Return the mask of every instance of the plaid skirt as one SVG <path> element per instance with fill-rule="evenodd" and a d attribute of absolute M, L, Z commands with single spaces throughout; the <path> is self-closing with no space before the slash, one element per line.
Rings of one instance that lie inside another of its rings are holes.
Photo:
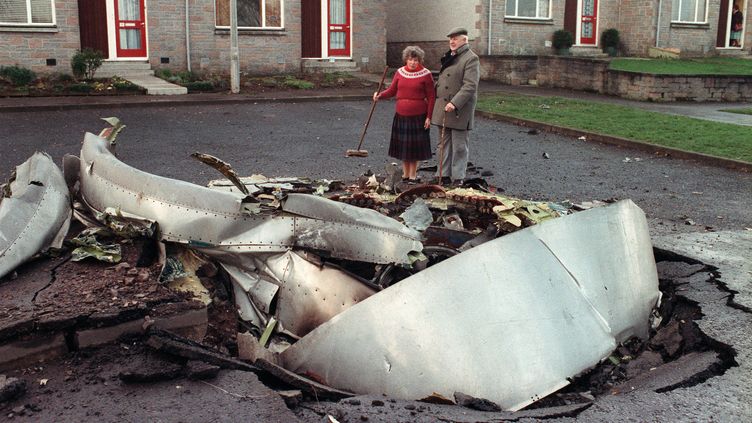
<path fill-rule="evenodd" d="M 430 126 L 428 130 L 424 129 L 426 115 L 410 116 L 403 116 L 395 113 L 392 126 L 391 139 L 388 152 L 388 155 L 394 158 L 405 161 L 416 161 L 427 160 L 432 157 L 430 138 Z"/>

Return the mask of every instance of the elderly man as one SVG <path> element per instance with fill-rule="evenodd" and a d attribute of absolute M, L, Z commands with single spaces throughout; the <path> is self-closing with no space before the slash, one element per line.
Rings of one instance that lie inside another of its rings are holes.
<path fill-rule="evenodd" d="M 479 57 L 469 48 L 466 28 L 457 27 L 448 32 L 450 50 L 441 59 L 441 70 L 436 85 L 436 96 L 431 123 L 439 127 L 440 133 L 440 142 L 439 151 L 441 156 L 437 176 L 441 175 L 442 179 L 439 183 L 446 184 L 450 182 L 454 186 L 461 186 L 465 177 L 469 153 L 468 146 L 468 131 L 473 128 L 479 78 Z"/>

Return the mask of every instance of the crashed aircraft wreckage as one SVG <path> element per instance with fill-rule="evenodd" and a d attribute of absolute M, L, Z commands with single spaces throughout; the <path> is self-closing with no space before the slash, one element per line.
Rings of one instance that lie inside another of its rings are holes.
<path fill-rule="evenodd" d="M 0 279 L 4 276 L 39 252 L 50 247 L 60 248 L 69 228 L 71 212 L 69 193 L 62 173 L 47 154 L 38 152 L 17 168 L 9 183 L 0 186 Z"/>
<path fill-rule="evenodd" d="M 342 390 L 366 394 L 385 394 L 396 398 L 419 399 L 435 393 L 449 398 L 456 392 L 490 400 L 509 410 L 518 410 L 568 384 L 568 380 L 606 358 L 617 344 L 633 337 L 647 338 L 652 313 L 661 297 L 644 213 L 629 200 L 555 219 L 542 219 L 547 212 L 533 203 L 514 215 L 512 202 L 489 195 L 453 190 L 437 199 L 428 189 L 421 198 L 427 200 L 468 199 L 486 214 L 496 215 L 502 224 L 520 227 L 523 220 L 534 226 L 494 239 L 499 232 L 491 231 L 452 251 L 449 258 L 423 270 L 412 268 L 412 275 L 389 288 L 334 264 L 331 259 L 367 263 L 380 268 L 409 268 L 431 250 L 421 242 L 426 236 L 378 212 L 311 195 L 280 194 L 270 203 L 259 204 L 251 190 L 237 192 L 203 187 L 142 172 L 118 161 L 107 140 L 87 133 L 79 159 L 66 158 L 66 178 L 77 172 L 80 198 L 97 217 L 155 224 L 160 240 L 184 245 L 219 262 L 231 279 L 239 317 L 255 328 L 263 346 L 276 353 L 266 355 L 287 369 Z M 414 216 L 402 215 L 405 222 L 423 220 L 426 203 L 415 200 Z M 352 197 L 353 201 L 373 204 L 375 200 Z"/>
<path fill-rule="evenodd" d="M 456 391 L 495 402 L 507 410 L 517 410 L 567 385 L 569 379 L 608 357 L 618 344 L 634 336 L 647 339 L 651 312 L 660 298 L 654 259 L 644 213 L 628 199 L 613 205 L 551 220 L 480 245 L 414 275 L 338 315 L 308 334 L 281 354 L 282 366 L 337 388 L 360 393 L 382 393 L 396 398 L 415 399 L 430 397 L 434 392 L 451 399 Z"/>

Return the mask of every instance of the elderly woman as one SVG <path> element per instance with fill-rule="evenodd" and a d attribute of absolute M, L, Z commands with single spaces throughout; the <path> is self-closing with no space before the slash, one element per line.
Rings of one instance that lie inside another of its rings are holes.
<path fill-rule="evenodd" d="M 388 155 L 402 161 L 403 175 L 403 181 L 417 182 L 417 169 L 419 161 L 431 159 L 430 130 L 431 116 L 435 99 L 435 91 L 431 72 L 422 66 L 425 53 L 422 49 L 416 46 L 409 46 L 404 49 L 402 56 L 405 65 L 397 70 L 388 89 L 380 93 L 374 93 L 373 97 L 374 101 L 396 96 L 396 110 L 393 121 L 390 144 Z"/>

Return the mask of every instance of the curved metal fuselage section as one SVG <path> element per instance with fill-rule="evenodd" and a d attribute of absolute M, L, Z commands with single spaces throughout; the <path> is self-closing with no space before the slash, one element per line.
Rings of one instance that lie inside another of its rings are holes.
<path fill-rule="evenodd" d="M 435 392 L 450 398 L 456 391 L 493 401 L 510 411 L 519 409 L 568 384 L 567 380 L 606 358 L 618 343 L 633 335 L 647 337 L 651 312 L 660 298 L 656 268 L 644 213 L 628 199 L 612 205 L 551 220 L 481 245 L 435 265 L 359 303 L 315 329 L 281 354 L 283 366 L 298 373 L 311 375 L 333 387 L 358 393 L 381 394 L 407 399 L 421 399 Z"/>
<path fill-rule="evenodd" d="M 0 200 L 0 277 L 5 275 L 40 251 L 52 246 L 60 246 L 69 226 L 71 213 L 69 192 L 61 171 L 47 154 L 38 152 L 16 169 L 16 179 L 10 184 L 11 196 Z"/>
<path fill-rule="evenodd" d="M 87 134 L 81 151 L 80 168 L 81 196 L 87 205 L 100 212 L 108 208 L 119 209 L 123 214 L 157 222 L 162 240 L 188 244 L 222 263 L 233 281 L 236 301 L 241 318 L 263 329 L 274 316 L 279 323 L 277 330 L 296 337 L 303 336 L 319 324 L 372 294 L 374 290 L 347 272 L 308 262 L 298 250 L 314 251 L 325 256 L 376 263 L 409 263 L 409 252 L 423 250 L 418 234 L 393 219 L 376 212 L 310 195 L 291 194 L 281 203 L 281 210 L 269 210 L 258 215 L 243 211 L 242 197 L 229 192 L 220 191 L 154 175 L 135 169 L 119 161 L 109 150 L 107 141 L 92 134 Z"/>
<path fill-rule="evenodd" d="M 391 219 L 376 212 L 309 195 L 291 195 L 282 207 L 283 212 L 253 215 L 242 211 L 242 198 L 235 194 L 215 190 L 182 181 L 157 176 L 135 169 L 118 160 L 107 148 L 107 141 L 87 132 L 81 152 L 81 193 L 86 203 L 98 212 L 110 207 L 159 223 L 162 240 L 187 243 L 210 253 L 277 253 L 286 251 L 294 247 L 322 250 L 334 257 L 378 263 L 409 263 L 408 253 L 423 249 L 417 234 Z M 294 205 L 294 211 L 286 210 L 286 204 Z"/>

